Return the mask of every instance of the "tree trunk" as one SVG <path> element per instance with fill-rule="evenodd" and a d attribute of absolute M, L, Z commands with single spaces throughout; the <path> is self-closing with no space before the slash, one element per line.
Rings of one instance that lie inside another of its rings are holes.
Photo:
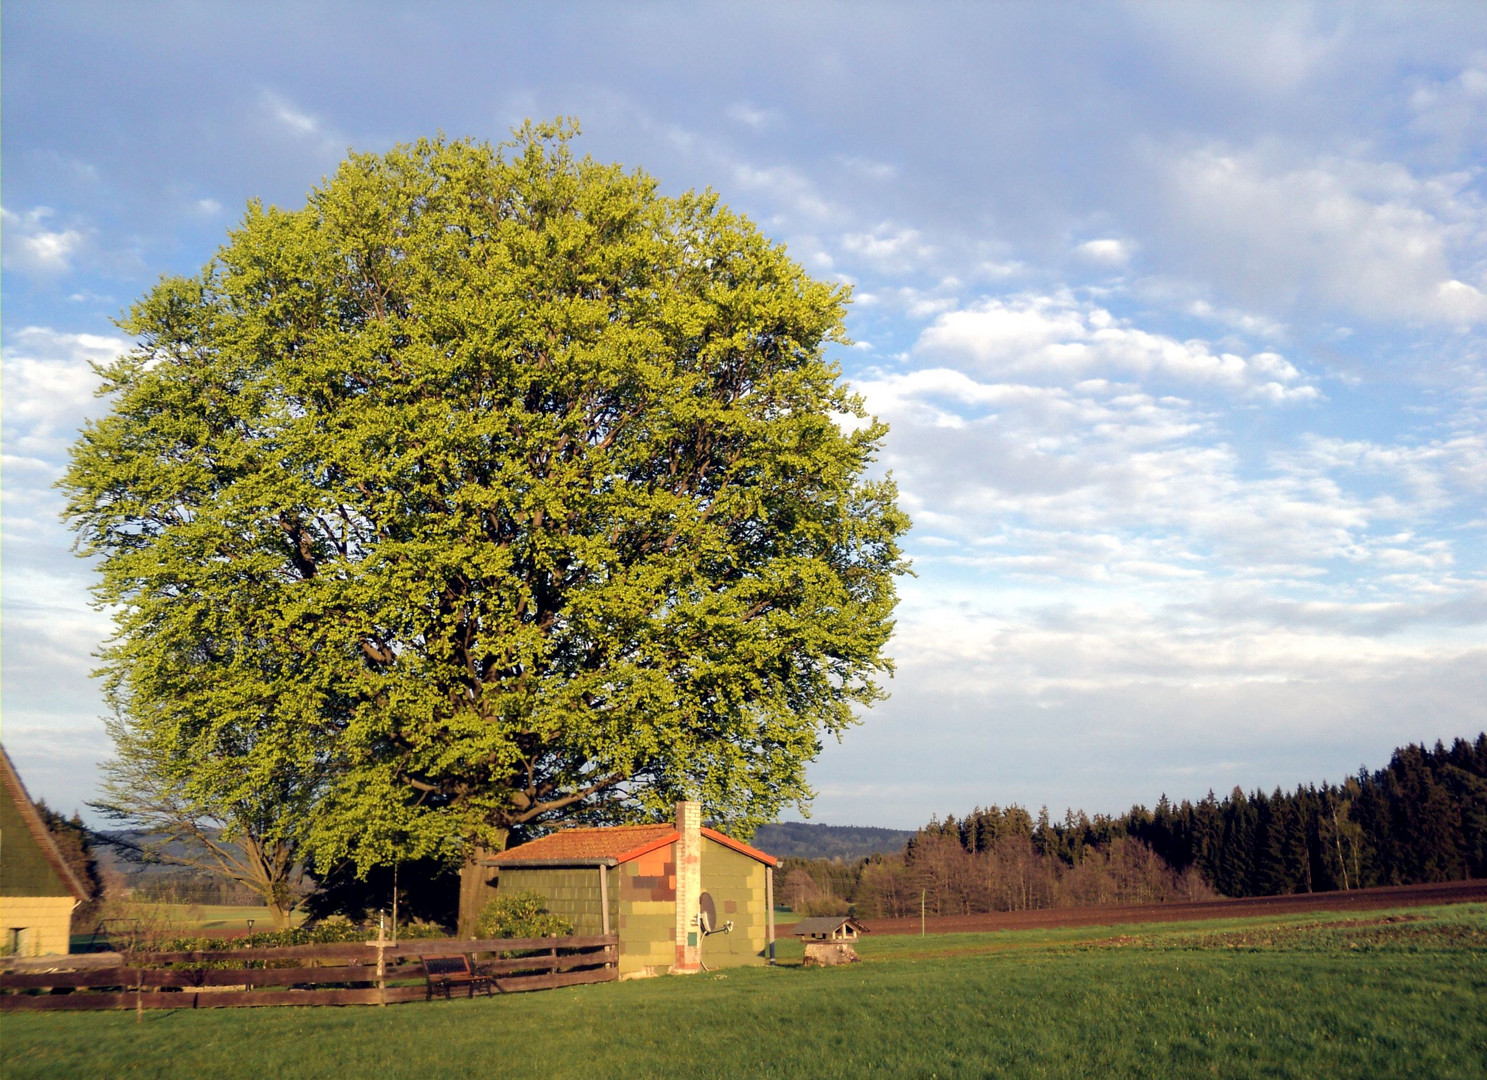
<path fill-rule="evenodd" d="M 480 865 L 481 860 L 504 850 L 505 833 L 501 834 L 499 846 L 488 848 L 472 845 L 467 851 L 465 861 L 461 869 L 457 935 L 461 938 L 468 939 L 475 937 L 475 925 L 482 910 L 496 895 L 497 870 L 493 867 Z"/>

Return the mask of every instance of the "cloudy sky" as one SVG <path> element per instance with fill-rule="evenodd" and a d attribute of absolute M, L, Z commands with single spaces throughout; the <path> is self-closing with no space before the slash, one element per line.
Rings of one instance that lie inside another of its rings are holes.
<path fill-rule="evenodd" d="M 33 792 L 68 810 L 90 798 L 107 742 L 89 666 L 109 623 L 88 605 L 89 567 L 71 554 L 53 487 L 81 418 L 98 409 L 89 365 L 126 347 L 110 320 L 161 275 L 199 269 L 253 196 L 292 207 L 344 156 L 438 132 L 498 140 L 525 117 L 577 116 L 587 153 L 651 171 L 669 192 L 711 185 L 815 273 L 856 287 L 841 368 L 891 430 L 884 455 L 916 524 L 907 542 L 918 576 L 903 583 L 892 697 L 815 764 L 816 821 L 902 826 L 992 802 L 1116 812 L 1134 802 L 1343 777 L 1406 742 L 1476 734 L 1487 725 L 1487 25 L 1477 5 L 698 4 L 76 3 L 12 0 L 3 12 L 3 734 Z"/>

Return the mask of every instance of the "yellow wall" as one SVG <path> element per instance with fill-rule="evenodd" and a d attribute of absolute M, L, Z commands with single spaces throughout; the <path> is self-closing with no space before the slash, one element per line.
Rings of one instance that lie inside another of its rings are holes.
<path fill-rule="evenodd" d="M 0 951 L 22 955 L 64 954 L 69 952 L 71 915 L 77 902 L 71 897 L 34 897 L 0 896 Z"/>
<path fill-rule="evenodd" d="M 620 887 L 619 892 L 620 978 L 665 974 L 676 961 L 675 928 L 676 877 L 674 843 L 618 866 Z"/>
<path fill-rule="evenodd" d="M 715 933 L 702 939 L 702 961 L 709 968 L 765 963 L 767 927 L 765 902 L 766 867 L 756 860 L 705 837 L 701 873 L 703 891 L 709 893 L 715 903 L 718 928 L 732 919 L 734 927 L 730 934 Z"/>
<path fill-rule="evenodd" d="M 621 979 L 666 974 L 676 962 L 675 921 L 676 875 L 674 845 L 668 845 L 610 870 L 611 929 L 619 934 L 619 972 Z M 712 934 L 702 940 L 702 961 L 710 968 L 764 963 L 766 950 L 765 865 L 704 836 L 701 873 L 703 890 L 713 897 L 719 926 L 730 920 L 735 924 L 731 934 Z M 499 888 L 504 892 L 533 889 L 546 897 L 548 909 L 569 919 L 578 934 L 599 933 L 598 871 L 593 869 L 513 868 L 502 869 Z"/>

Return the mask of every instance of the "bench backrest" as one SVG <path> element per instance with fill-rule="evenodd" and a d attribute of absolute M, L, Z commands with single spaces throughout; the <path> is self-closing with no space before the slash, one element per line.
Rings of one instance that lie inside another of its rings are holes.
<path fill-rule="evenodd" d="M 468 958 L 464 955 L 448 957 L 426 957 L 423 961 L 426 973 L 431 976 L 439 976 L 463 974 L 471 974 Z"/>

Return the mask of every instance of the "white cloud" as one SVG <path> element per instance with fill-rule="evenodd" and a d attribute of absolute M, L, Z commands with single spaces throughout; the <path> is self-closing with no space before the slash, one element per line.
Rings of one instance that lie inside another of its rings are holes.
<path fill-rule="evenodd" d="M 1187 314 L 1223 325 L 1246 334 L 1271 339 L 1283 338 L 1286 334 L 1285 324 L 1267 316 L 1231 307 L 1216 308 L 1205 299 L 1195 299 L 1188 302 L 1183 309 Z"/>
<path fill-rule="evenodd" d="M 883 465 L 893 470 L 916 528 L 911 545 L 923 573 L 933 566 L 962 584 L 966 572 L 1034 582 L 1045 596 L 1082 582 L 1109 588 L 1155 588 L 1167 603 L 1208 604 L 1179 583 L 1209 591 L 1222 582 L 1269 604 L 1278 626 L 1302 608 L 1277 604 L 1327 599 L 1342 605 L 1360 625 L 1394 626 L 1427 620 L 1440 603 L 1454 603 L 1480 581 L 1473 557 L 1461 562 L 1464 539 L 1433 524 L 1470 514 L 1487 492 L 1487 437 L 1464 411 L 1434 437 L 1394 442 L 1301 435 L 1259 453 L 1231 442 L 1226 396 L 1201 402 L 1154 391 L 1133 380 L 1170 372 L 1199 386 L 1240 387 L 1243 399 L 1282 399 L 1310 389 L 1290 361 L 1272 351 L 1231 357 L 1140 331 L 1069 300 L 988 302 L 975 309 L 988 320 L 964 324 L 942 316 L 923 337 L 962 365 L 878 373 L 855 381 L 870 410 L 891 425 Z M 1393 605 L 1389 619 L 1360 605 Z M 1087 371 L 1103 348 L 1113 360 Z"/>
<path fill-rule="evenodd" d="M 854 304 L 861 304 L 889 306 L 913 320 L 925 320 L 956 309 L 961 305 L 957 295 L 961 282 L 951 278 L 943 280 L 932 288 L 924 289 L 908 286 L 889 287 L 876 290 L 871 293 L 854 295 Z"/>
<path fill-rule="evenodd" d="M 841 156 L 836 159 L 849 172 L 877 182 L 884 182 L 896 179 L 900 171 L 896 165 L 855 156 Z"/>
<path fill-rule="evenodd" d="M 1448 80 L 1431 82 L 1417 88 L 1410 97 L 1409 103 L 1414 114 L 1410 126 L 1413 131 L 1445 144 L 1452 150 L 1487 144 L 1487 54 L 1478 54 L 1454 77 Z"/>
<path fill-rule="evenodd" d="M 777 122 L 779 116 L 772 110 L 757 108 L 747 102 L 738 102 L 728 107 L 726 114 L 728 118 L 755 131 L 761 131 Z"/>
<path fill-rule="evenodd" d="M 1301 92 L 1347 53 L 1348 37 L 1345 23 L 1332 28 L 1321 25 L 1325 20 L 1323 12 L 1310 6 L 1161 4 L 1140 4 L 1130 7 L 1128 14 L 1168 43 L 1171 61 L 1189 69 L 1200 84 L 1217 81 L 1259 98 L 1280 98 Z"/>
<path fill-rule="evenodd" d="M 1150 806 L 1160 792 L 1197 801 L 1208 790 L 1339 780 L 1363 763 L 1381 764 L 1391 748 L 1407 741 L 1474 733 L 1479 728 L 1441 729 L 1439 717 L 1480 717 L 1480 674 L 1487 657 L 1479 643 L 1446 644 L 1363 638 L 1335 626 L 1275 630 L 1269 623 L 1197 618 L 1130 597 L 1086 596 L 1065 604 L 1041 606 L 957 581 L 955 591 L 924 592 L 922 579 L 908 583 L 891 652 L 898 661 L 892 697 L 840 746 L 831 744 L 811 775 L 837 820 L 881 821 L 915 827 L 931 807 L 958 812 L 990 801 L 1118 813 L 1136 798 Z M 893 761 L 892 780 L 860 792 L 852 785 L 864 776 L 882 778 L 881 761 Z M 946 760 L 975 764 L 946 770 Z"/>
<path fill-rule="evenodd" d="M 298 137 L 311 137 L 321 135 L 322 125 L 314 116 L 300 109 L 286 98 L 272 91 L 264 90 L 261 96 L 261 102 L 265 112 L 285 131 Z"/>
<path fill-rule="evenodd" d="M 83 248 L 87 238 L 85 232 L 76 228 L 48 229 L 45 223 L 55 214 L 50 207 L 37 206 L 21 215 L 0 207 L 0 215 L 4 228 L 4 264 L 7 268 L 42 276 L 56 276 L 71 270 L 73 257 Z"/>
<path fill-rule="evenodd" d="M 65 333 L 34 325 L 9 333 L 3 355 L 4 400 L 3 409 L 5 452 L 13 456 L 44 459 L 57 463 L 85 417 L 100 407 L 93 394 L 100 383 L 90 364 L 108 362 L 129 348 L 127 340 L 100 335 Z"/>
<path fill-rule="evenodd" d="M 1127 242 L 1111 238 L 1088 240 L 1077 247 L 1076 252 L 1091 263 L 1107 266 L 1122 266 L 1129 262 L 1131 255 L 1131 247 Z"/>
<path fill-rule="evenodd" d="M 814 221 L 834 219 L 842 216 L 842 209 L 820 194 L 816 184 L 794 167 L 782 166 L 763 168 L 744 163 L 735 163 L 732 170 L 735 181 L 742 187 L 762 192 L 783 204 L 805 219 Z"/>
<path fill-rule="evenodd" d="M 99 381 L 90 364 L 111 361 L 130 346 L 123 338 L 29 326 L 7 333 L 0 363 L 3 367 L 3 514 L 4 575 L 0 583 L 5 615 L 0 631 L 3 635 L 3 702 L 7 743 L 20 745 L 54 763 L 65 760 L 76 775 L 48 788 L 48 798 L 61 791 L 71 803 L 92 797 L 89 762 L 71 760 L 87 745 L 89 758 L 104 742 L 97 720 L 103 709 L 97 684 L 90 677 L 98 649 L 110 632 L 108 616 L 90 607 L 88 566 L 69 551 L 72 538 L 62 523 L 63 497 L 53 485 L 65 467 L 67 451 L 84 419 L 108 408 L 94 393 Z"/>
<path fill-rule="evenodd" d="M 841 247 L 849 253 L 874 264 L 882 271 L 904 270 L 917 266 L 934 253 L 933 246 L 925 242 L 920 232 L 911 228 L 897 227 L 885 221 L 869 231 L 844 234 L 841 240 Z"/>
<path fill-rule="evenodd" d="M 1315 399 L 1319 394 L 1290 362 L 1272 351 L 1245 356 L 1214 350 L 1206 341 L 1181 340 L 1137 328 L 1100 307 L 1077 301 L 1068 292 L 1050 296 L 1026 294 L 1008 299 L 987 299 L 974 306 L 940 314 L 921 336 L 917 347 L 929 355 L 959 357 L 985 373 L 1059 379 L 1105 373 L 1164 378 L 1231 389 L 1255 397 L 1278 401 Z"/>
<path fill-rule="evenodd" d="M 1459 279 L 1478 258 L 1487 236 L 1487 208 L 1471 188 L 1471 174 L 1451 174 L 1421 180 L 1398 164 L 1324 158 L 1299 167 L 1273 166 L 1256 153 L 1232 153 L 1212 148 L 1181 155 L 1170 167 L 1167 207 L 1181 232 L 1174 240 L 1215 277 L 1242 295 L 1272 303 L 1318 302 L 1372 319 L 1404 318 L 1457 322 L 1487 321 L 1487 298 L 1474 284 Z"/>

